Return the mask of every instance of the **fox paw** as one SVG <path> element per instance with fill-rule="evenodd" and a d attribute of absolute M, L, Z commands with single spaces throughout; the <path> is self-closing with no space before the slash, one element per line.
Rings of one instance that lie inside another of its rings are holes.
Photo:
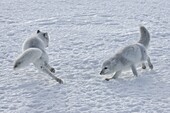
<path fill-rule="evenodd" d="M 151 64 L 149 65 L 150 69 L 153 69 L 153 65 Z"/>
<path fill-rule="evenodd" d="M 63 81 L 61 79 L 57 78 L 56 77 L 56 81 L 61 84 L 63 84 Z"/>
<path fill-rule="evenodd" d="M 49 70 L 53 73 L 55 73 L 55 69 L 53 68 L 52 68 Z"/>
<path fill-rule="evenodd" d="M 146 69 L 146 66 L 144 65 L 143 64 L 142 69 Z"/>

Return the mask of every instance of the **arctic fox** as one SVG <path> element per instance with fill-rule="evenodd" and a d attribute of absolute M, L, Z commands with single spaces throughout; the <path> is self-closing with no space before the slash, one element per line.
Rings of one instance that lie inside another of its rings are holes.
<path fill-rule="evenodd" d="M 114 76 L 110 78 L 106 78 L 105 80 L 109 81 L 111 79 L 115 79 L 120 75 L 122 71 L 126 69 L 131 68 L 134 75 L 137 76 L 139 76 L 138 75 L 135 64 L 142 63 L 142 68 L 145 69 L 146 67 L 144 63 L 146 61 L 147 61 L 150 68 L 151 69 L 153 69 L 153 66 L 150 60 L 150 58 L 147 53 L 147 50 L 146 50 L 148 47 L 150 39 L 150 36 L 148 30 L 143 26 L 141 26 L 140 29 L 141 36 L 139 41 L 136 44 L 130 45 L 124 48 L 117 53 L 111 58 L 105 61 L 102 66 L 102 71 L 101 69 L 100 75 L 111 74 L 115 72 Z"/>
<path fill-rule="evenodd" d="M 64 82 L 60 79 L 54 76 L 53 73 L 55 73 L 55 69 L 50 66 L 48 62 L 49 62 L 49 59 L 47 53 L 45 52 L 45 48 L 48 47 L 49 42 L 49 38 L 47 33 L 42 32 L 39 30 L 37 30 L 37 32 L 34 37 L 33 35 L 31 38 L 26 39 L 24 43 L 23 42 L 22 51 L 23 51 L 15 61 L 14 64 L 14 70 L 16 70 L 27 66 L 31 63 L 33 63 L 39 70 L 44 72 L 45 73 L 49 75 L 58 82 L 61 83 L 63 83 Z"/>

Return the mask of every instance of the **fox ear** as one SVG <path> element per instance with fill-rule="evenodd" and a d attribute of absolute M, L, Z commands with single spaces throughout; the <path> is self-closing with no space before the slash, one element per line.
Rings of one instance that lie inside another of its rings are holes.
<path fill-rule="evenodd" d="M 37 33 L 40 33 L 40 30 L 37 30 Z"/>

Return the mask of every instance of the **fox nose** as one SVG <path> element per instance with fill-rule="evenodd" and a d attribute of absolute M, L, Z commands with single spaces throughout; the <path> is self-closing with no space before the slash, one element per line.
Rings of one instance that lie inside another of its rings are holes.
<path fill-rule="evenodd" d="M 100 73 L 100 75 L 103 75 L 103 69 Z"/>
<path fill-rule="evenodd" d="M 13 69 L 15 70 L 17 67 L 17 65 L 14 65 Z"/>

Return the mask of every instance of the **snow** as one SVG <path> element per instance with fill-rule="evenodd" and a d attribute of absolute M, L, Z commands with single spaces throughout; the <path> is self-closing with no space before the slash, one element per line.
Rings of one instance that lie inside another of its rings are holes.
<path fill-rule="evenodd" d="M 0 112 L 5 113 L 108 113 L 170 113 L 170 73 L 169 69 L 170 65 L 170 22 L 170 2 L 167 0 L 52 0 L 0 0 L 0 57 Z M 99 75 L 103 61 L 110 57 L 119 49 L 127 45 L 134 43 L 140 39 L 139 29 L 139 25 L 143 25 L 147 28 L 151 35 L 151 43 L 148 51 L 155 69 L 151 70 L 147 69 L 142 71 L 141 66 L 138 69 L 139 77 L 134 77 L 131 71 L 124 72 L 117 80 L 105 81 L 106 76 Z M 61 78 L 65 82 L 62 85 L 57 83 L 46 74 L 38 72 L 33 65 L 18 71 L 12 69 L 14 60 L 21 52 L 22 42 L 38 29 L 45 32 L 48 32 L 50 37 L 50 45 L 47 49 L 50 59 L 50 63 L 56 70 L 56 76 Z"/>

